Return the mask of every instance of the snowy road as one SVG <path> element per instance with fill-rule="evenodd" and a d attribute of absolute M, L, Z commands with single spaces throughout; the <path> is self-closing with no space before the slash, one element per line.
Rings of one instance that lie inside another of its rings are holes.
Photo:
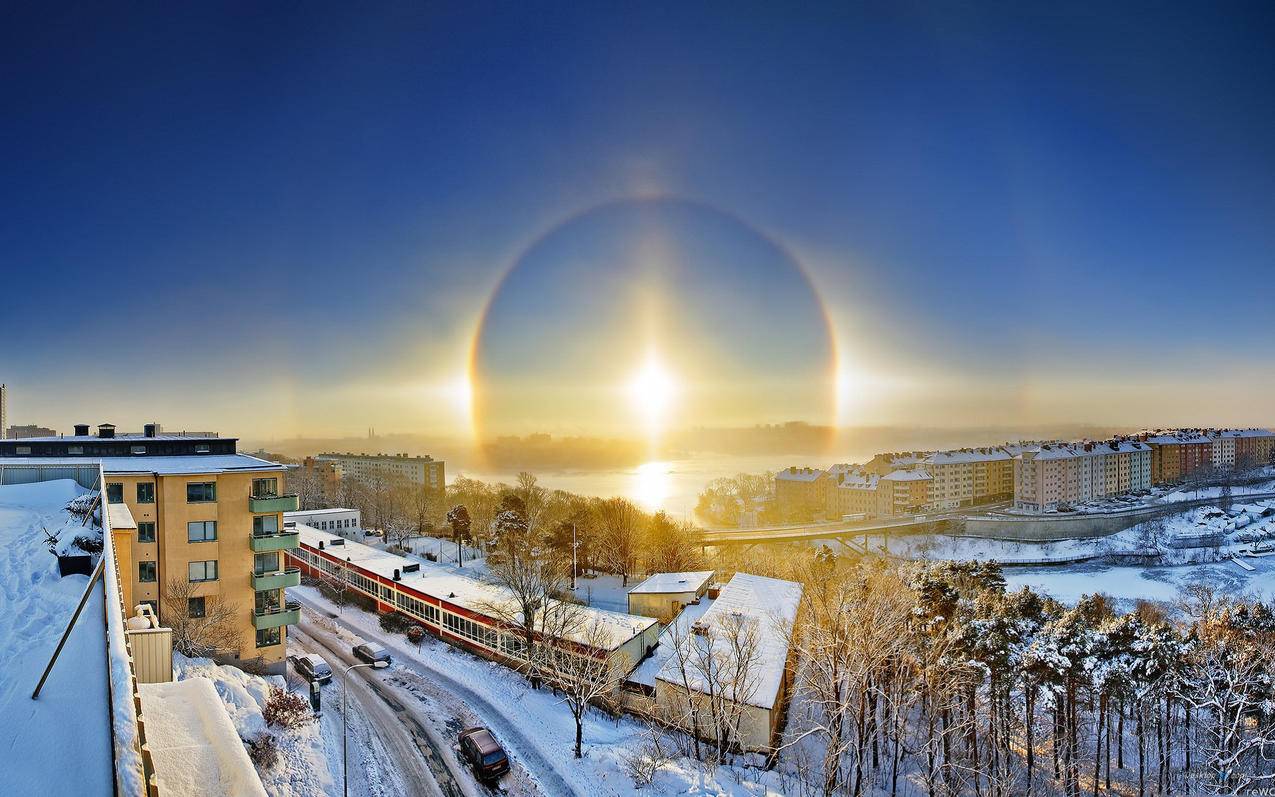
<path fill-rule="evenodd" d="M 349 672 L 350 734 L 364 733 L 375 737 L 376 744 L 368 745 L 374 750 L 379 746 L 388 758 L 383 773 L 350 772 L 355 793 L 408 794 L 427 794 L 436 797 L 468 797 L 471 793 L 459 786 L 447 765 L 439 760 L 424 726 L 415 718 L 406 713 L 403 706 L 367 667 Z M 290 630 L 290 642 L 298 643 L 291 652 L 318 652 L 334 669 L 333 689 L 324 689 L 325 713 L 338 718 L 341 710 L 341 671 L 355 663 L 348 646 L 341 644 L 306 621 L 303 614 L 302 622 Z M 334 756 L 334 763 L 340 760 L 339 747 Z M 334 774 L 339 774 L 341 767 L 333 765 Z M 359 761 L 355 757 L 352 762 L 357 767 Z"/>
<path fill-rule="evenodd" d="M 493 731 L 510 755 L 515 769 L 501 785 L 501 792 L 511 794 L 543 792 L 555 797 L 580 794 L 569 778 L 565 777 L 532 739 L 498 707 L 432 662 L 395 653 L 394 674 L 385 680 L 396 683 L 411 696 L 434 689 L 433 698 L 441 698 L 440 691 L 464 704 L 464 708 Z M 316 617 L 356 635 L 384 645 L 393 652 L 400 647 L 399 640 L 371 635 L 365 630 L 347 622 L 341 617 L 331 617 L 319 606 L 302 594 L 302 590 L 294 590 L 288 594 L 302 603 L 304 610 L 301 628 L 312 635 L 332 635 L 313 621 Z M 333 637 L 332 646 L 340 642 Z M 525 776 L 529 773 L 535 784 Z"/>

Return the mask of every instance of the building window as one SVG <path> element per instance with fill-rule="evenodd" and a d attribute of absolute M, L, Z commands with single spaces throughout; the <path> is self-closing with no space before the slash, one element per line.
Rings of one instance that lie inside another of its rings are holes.
<path fill-rule="evenodd" d="M 190 562 L 188 566 L 188 580 L 193 583 L 212 581 L 217 580 L 217 560 L 200 561 Z"/>
<path fill-rule="evenodd" d="M 210 453 L 210 446 L 207 444 L 195 444 L 195 453 Z"/>
<path fill-rule="evenodd" d="M 130 447 L 130 453 L 134 455 L 142 455 L 146 454 L 147 450 L 145 446 L 141 445 L 134 445 Z"/>
<path fill-rule="evenodd" d="M 201 618 L 205 617 L 205 597 L 193 597 L 188 599 L 188 617 L 193 618 Z"/>
<path fill-rule="evenodd" d="M 22 446 L 20 445 L 15 447 L 15 453 L 18 455 L 30 455 L 32 450 L 30 446 Z"/>
<path fill-rule="evenodd" d="M 262 629 L 258 630 L 256 634 L 256 646 L 259 647 L 273 646 L 281 643 L 281 628 Z"/>
<path fill-rule="evenodd" d="M 188 541 L 192 543 L 214 541 L 217 539 L 217 521 L 194 521 L 188 523 Z"/>
<path fill-rule="evenodd" d="M 271 553 L 256 554 L 254 560 L 254 574 L 259 575 L 275 572 L 279 570 L 279 555 L 276 551 Z"/>
<path fill-rule="evenodd" d="M 123 487 L 122 483 L 107 483 L 107 499 L 109 503 L 116 504 L 123 503 Z"/>
<path fill-rule="evenodd" d="M 252 480 L 252 491 L 253 497 L 260 498 L 274 497 L 278 495 L 278 482 L 277 478 L 257 478 Z"/>
<path fill-rule="evenodd" d="M 253 532 L 254 536 L 266 536 L 273 535 L 278 533 L 278 515 L 262 515 L 253 517 Z"/>
<path fill-rule="evenodd" d="M 216 502 L 216 482 L 192 482 L 187 484 L 187 503 L 208 502 Z"/>
<path fill-rule="evenodd" d="M 138 579 L 140 583 L 153 583 L 157 581 L 157 563 L 152 561 L 150 562 L 138 562 L 138 569 L 139 574 Z"/>
<path fill-rule="evenodd" d="M 138 543 L 154 543 L 156 540 L 156 524 L 153 522 L 138 522 Z"/>
<path fill-rule="evenodd" d="M 83 455 L 84 451 L 84 447 L 78 445 L 68 446 L 67 451 L 68 455 Z"/>
<path fill-rule="evenodd" d="M 139 482 L 136 486 L 137 503 L 142 504 L 155 503 L 155 484 L 152 482 Z"/>

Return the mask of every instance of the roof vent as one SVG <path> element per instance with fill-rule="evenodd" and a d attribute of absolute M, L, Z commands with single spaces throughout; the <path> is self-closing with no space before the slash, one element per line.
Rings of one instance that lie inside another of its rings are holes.
<path fill-rule="evenodd" d="M 400 571 L 398 568 L 395 568 L 393 572 L 393 581 L 401 581 Z"/>
<path fill-rule="evenodd" d="M 115 438 L 115 425 L 108 423 L 98 424 L 98 438 Z"/>
<path fill-rule="evenodd" d="M 89 435 L 89 424 L 74 424 L 74 435 L 82 437 Z"/>
<path fill-rule="evenodd" d="M 155 437 L 161 432 L 161 428 L 160 424 L 152 422 L 144 425 L 143 430 L 144 437 Z"/>

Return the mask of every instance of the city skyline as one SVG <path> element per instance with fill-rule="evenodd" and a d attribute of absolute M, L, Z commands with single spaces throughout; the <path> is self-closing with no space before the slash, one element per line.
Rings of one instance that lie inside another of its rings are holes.
<path fill-rule="evenodd" d="M 642 8 L 609 18 L 581 9 L 434 12 L 401 7 L 368 14 L 330 5 L 299 19 L 285 9 L 208 10 L 159 15 L 19 11 L 5 37 L 11 157 L 0 169 L 10 191 L 0 226 L 10 295 L 83 308 L 32 330 L 35 308 L 0 317 L 3 377 L 11 389 L 9 421 L 65 429 L 75 422 L 211 427 L 245 438 L 360 435 L 365 428 L 452 436 L 540 432 L 643 438 L 689 427 L 801 421 L 848 426 L 1266 425 L 1272 377 L 1255 366 L 1274 338 L 1248 291 L 1269 277 L 1274 164 L 1270 10 L 1108 10 L 1100 25 L 1083 12 L 1045 7 L 955 14 L 931 7 L 791 13 Z M 87 334 L 104 342 L 112 368 L 78 367 Z M 75 390 L 87 378 L 102 388 L 86 408 Z M 56 52 L 45 46 L 53 36 L 77 46 Z"/>

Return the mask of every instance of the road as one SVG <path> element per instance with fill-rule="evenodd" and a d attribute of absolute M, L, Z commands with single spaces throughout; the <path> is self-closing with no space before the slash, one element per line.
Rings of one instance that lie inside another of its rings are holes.
<path fill-rule="evenodd" d="M 510 756 L 514 769 L 501 784 L 501 792 L 512 795 L 541 792 L 555 797 L 580 794 L 558 770 L 553 761 L 544 756 L 533 739 L 501 709 L 430 661 L 402 653 L 405 649 L 398 638 L 388 635 L 379 638 L 347 622 L 340 616 L 333 617 L 320 606 L 297 591 L 289 591 L 290 598 L 297 600 L 303 605 L 301 628 L 314 635 L 328 638 L 330 646 L 342 646 L 335 634 L 317 626 L 307 615 L 322 618 L 322 623 L 338 627 L 388 648 L 394 655 L 395 666 L 387 679 L 402 687 L 408 695 L 424 695 L 436 703 L 444 703 L 457 715 L 474 717 L 468 723 L 479 723 L 491 729 Z"/>
<path fill-rule="evenodd" d="M 786 542 L 824 539 L 871 534 L 891 529 L 915 526 L 927 526 L 932 523 L 953 520 L 961 520 L 971 516 L 989 513 L 1009 506 L 1008 501 L 954 510 L 903 516 L 888 520 L 867 520 L 848 523 L 828 523 L 793 526 L 747 529 L 705 530 L 702 535 L 703 542 L 707 545 L 748 544 L 764 543 L 769 541 Z"/>
<path fill-rule="evenodd" d="M 395 773 L 407 785 L 409 794 L 427 794 L 436 797 L 472 797 L 478 791 L 467 787 L 466 776 L 457 777 L 453 769 L 457 764 L 439 750 L 439 740 L 392 692 L 370 668 L 357 668 L 348 674 L 350 713 L 357 711 L 389 754 Z M 333 689 L 325 689 L 324 698 L 330 711 L 341 703 L 341 677 L 346 667 L 356 663 L 349 646 L 341 644 L 311 622 L 303 611 L 300 623 L 290 628 L 289 638 L 302 652 L 315 652 L 322 656 L 334 670 Z"/>

